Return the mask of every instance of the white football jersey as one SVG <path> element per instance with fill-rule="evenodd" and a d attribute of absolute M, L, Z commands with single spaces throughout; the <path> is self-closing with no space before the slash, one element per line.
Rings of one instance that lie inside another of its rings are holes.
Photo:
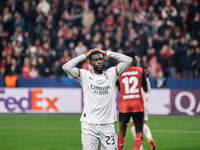
<path fill-rule="evenodd" d="M 86 69 L 80 69 L 80 77 L 76 80 L 82 85 L 83 91 L 83 95 L 84 95 L 83 99 L 84 105 L 83 111 L 80 121 L 85 121 L 92 124 L 99 124 L 112 123 L 116 121 L 117 121 L 116 107 L 115 86 L 115 82 L 117 81 L 118 77 L 116 71 L 116 67 L 111 67 L 102 74 L 96 74 L 92 71 L 84 70 Z"/>
<path fill-rule="evenodd" d="M 62 66 L 63 70 L 78 81 L 81 85 L 83 90 L 83 96 L 84 106 L 82 116 L 80 120 L 83 121 L 93 124 L 100 124 L 113 123 L 118 120 L 117 119 L 116 112 L 115 89 L 115 83 L 118 79 L 118 75 L 120 75 L 129 67 L 132 62 L 132 58 L 128 56 L 121 54 L 115 52 L 107 51 L 107 56 L 117 59 L 119 62 L 116 67 L 112 67 L 107 70 L 102 74 L 96 74 L 93 72 L 83 69 L 78 69 L 75 65 L 86 59 L 86 55 L 84 54 L 81 55 L 74 58 L 66 63 Z"/>

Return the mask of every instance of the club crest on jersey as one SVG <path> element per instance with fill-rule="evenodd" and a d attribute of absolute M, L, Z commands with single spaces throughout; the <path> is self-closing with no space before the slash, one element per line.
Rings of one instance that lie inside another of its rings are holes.
<path fill-rule="evenodd" d="M 93 80 L 94 78 L 89 77 L 90 80 Z"/>
<path fill-rule="evenodd" d="M 105 77 L 108 81 L 109 77 L 107 74 Z"/>

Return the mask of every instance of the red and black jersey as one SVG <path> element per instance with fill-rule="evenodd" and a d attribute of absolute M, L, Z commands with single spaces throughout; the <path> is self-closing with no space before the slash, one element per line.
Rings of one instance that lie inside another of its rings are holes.
<path fill-rule="evenodd" d="M 120 90 L 119 107 L 119 111 L 123 113 L 138 112 L 142 112 L 144 111 L 143 100 L 142 92 L 141 88 L 147 85 L 147 84 L 144 73 L 142 68 L 133 66 L 131 66 L 120 76 L 118 80 L 119 82 Z"/>

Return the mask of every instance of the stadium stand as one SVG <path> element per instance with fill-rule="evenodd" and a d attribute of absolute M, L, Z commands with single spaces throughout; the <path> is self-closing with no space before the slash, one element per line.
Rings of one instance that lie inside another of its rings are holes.
<path fill-rule="evenodd" d="M 78 55 L 84 53 L 91 48 L 96 47 L 113 51 L 124 52 L 132 48 L 137 51 L 140 59 L 140 66 L 144 68 L 151 67 L 151 78 L 159 79 L 172 78 L 200 78 L 200 4 L 198 0 L 176 0 L 172 1 L 168 0 L 95 0 L 93 1 L 85 0 L 2 0 L 0 2 L 0 77 L 5 77 L 6 75 L 13 74 L 23 78 L 32 78 L 47 77 L 59 79 L 66 76 L 61 67 L 63 63 Z M 107 68 L 117 62 L 113 60 L 108 59 L 106 64 Z M 80 67 L 87 61 L 77 65 Z"/>

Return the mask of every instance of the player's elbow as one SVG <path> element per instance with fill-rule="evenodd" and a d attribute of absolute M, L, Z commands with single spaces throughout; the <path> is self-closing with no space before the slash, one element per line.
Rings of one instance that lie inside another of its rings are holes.
<path fill-rule="evenodd" d="M 147 94 L 148 90 L 148 87 L 146 86 L 144 87 L 143 88 L 144 92 L 146 92 Z"/>
<path fill-rule="evenodd" d="M 133 60 L 131 57 L 128 57 L 127 60 L 128 65 L 130 66 L 132 64 Z"/>
<path fill-rule="evenodd" d="M 65 71 L 68 71 L 69 69 L 69 65 L 66 63 L 62 65 L 62 69 Z"/>

